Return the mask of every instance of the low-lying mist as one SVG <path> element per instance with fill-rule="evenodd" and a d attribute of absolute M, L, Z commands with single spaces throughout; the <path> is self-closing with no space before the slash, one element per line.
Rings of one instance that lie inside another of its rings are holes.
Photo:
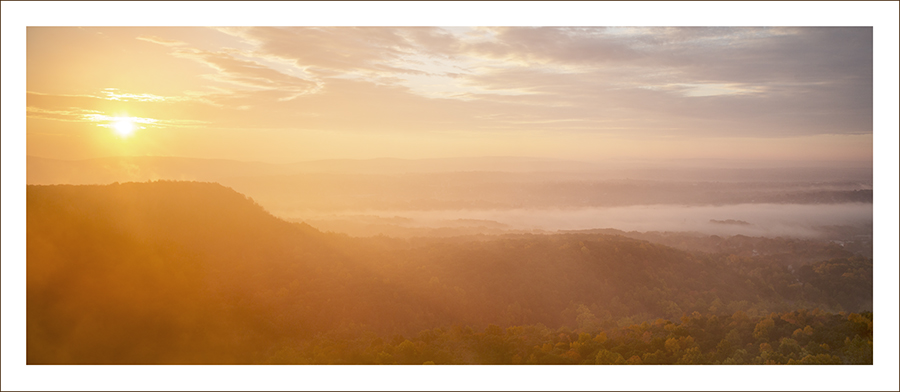
<path fill-rule="evenodd" d="M 322 230 L 340 232 L 355 236 L 443 236 L 611 228 L 628 231 L 686 231 L 723 235 L 822 237 L 841 238 L 872 234 L 873 177 L 871 165 L 845 162 L 708 161 L 694 160 L 652 162 L 615 160 L 593 163 L 520 157 L 493 157 L 404 160 L 400 159 L 342 160 L 311 161 L 285 164 L 165 157 L 121 157 L 74 161 L 63 161 L 28 156 L 28 184 L 101 184 L 162 179 L 216 182 L 247 196 L 272 213 L 289 220 L 303 221 Z"/>
<path fill-rule="evenodd" d="M 402 235 L 404 229 L 453 229 L 468 228 L 470 232 L 489 234 L 519 231 L 537 231 L 582 230 L 602 228 L 611 228 L 627 231 L 690 231 L 713 235 L 820 237 L 833 233 L 833 227 L 851 227 L 856 235 L 871 235 L 873 205 L 869 203 L 843 203 L 811 205 L 791 204 L 748 204 L 712 206 L 650 205 L 610 207 L 527 209 L 497 209 L 350 211 L 337 213 L 293 212 L 281 216 L 288 219 L 304 221 L 323 230 L 343 232 L 353 235 Z M 459 230 L 445 230 L 448 234 L 459 233 Z M 412 236 L 416 230 L 406 230 Z"/>

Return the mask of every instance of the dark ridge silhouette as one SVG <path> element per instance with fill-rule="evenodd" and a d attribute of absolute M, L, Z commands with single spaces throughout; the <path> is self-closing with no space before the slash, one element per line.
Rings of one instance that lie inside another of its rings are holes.
<path fill-rule="evenodd" d="M 248 197 L 215 183 L 161 181 L 90 186 L 27 186 L 27 363 L 37 364 L 263 363 L 285 347 L 297 349 L 327 333 L 397 335 L 461 324 L 476 327 L 541 324 L 554 328 L 570 326 L 590 330 L 662 318 L 676 319 L 692 312 L 725 316 L 740 311 L 756 316 L 814 307 L 832 311 L 871 310 L 872 261 L 847 251 L 803 258 L 750 256 L 727 252 L 710 253 L 682 250 L 618 235 L 588 233 L 397 239 L 387 237 L 357 238 L 321 232 L 305 224 L 287 222 L 272 216 Z M 802 254 L 808 245 L 792 244 L 791 254 Z M 737 238 L 736 247 L 748 242 Z"/>

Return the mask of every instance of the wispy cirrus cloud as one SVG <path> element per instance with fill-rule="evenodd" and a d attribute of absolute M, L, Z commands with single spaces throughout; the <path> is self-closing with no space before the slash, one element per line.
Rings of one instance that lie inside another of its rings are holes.
<path fill-rule="evenodd" d="M 456 41 L 452 35 L 442 29 L 425 27 L 419 28 L 341 27 L 326 28 L 310 27 L 283 28 L 275 27 L 226 28 L 221 31 L 231 34 L 255 45 L 259 55 L 271 55 L 287 60 L 299 68 L 320 76 L 335 76 L 351 74 L 374 77 L 396 74 L 422 74 L 427 72 L 422 69 L 423 61 L 410 58 L 419 55 L 432 56 L 447 52 L 445 47 L 452 47 Z"/>
<path fill-rule="evenodd" d="M 145 41 L 165 46 L 184 46 L 188 44 L 182 41 L 181 41 L 162 38 L 157 36 L 147 35 L 143 35 L 136 38 L 139 40 Z"/>
<path fill-rule="evenodd" d="M 592 133 L 625 137 L 684 135 L 703 137 L 775 137 L 826 134 L 871 134 L 872 48 L 870 28 L 772 28 L 510 27 L 447 28 L 431 27 L 240 27 L 157 32 L 135 36 L 138 40 L 160 44 L 170 61 L 187 61 L 183 69 L 193 69 L 192 90 L 165 96 L 142 91 L 105 89 L 94 95 L 112 102 L 168 105 L 166 110 L 188 114 L 201 121 L 253 128 L 303 128 L 361 132 L 391 130 L 396 132 L 507 131 Z"/>
<path fill-rule="evenodd" d="M 182 100 L 185 98 L 179 97 L 166 97 L 150 94 L 119 93 L 120 90 L 115 88 L 107 88 L 102 91 L 105 100 L 121 101 L 126 102 L 130 101 L 153 102 L 158 102 L 176 100 Z"/>
<path fill-rule="evenodd" d="M 339 156 L 355 142 L 354 154 L 395 155 L 414 140 L 432 146 L 420 154 L 464 155 L 480 151 L 492 154 L 518 154 L 555 148 L 559 151 L 579 150 L 586 157 L 629 150 L 628 154 L 672 155 L 704 150 L 707 156 L 750 155 L 734 145 L 790 143 L 792 149 L 813 148 L 805 157 L 864 156 L 873 136 L 872 28 L 825 28 L 505 27 L 238 27 L 234 28 L 40 28 L 29 30 L 29 106 L 51 112 L 29 111 L 29 116 L 84 122 L 87 113 L 157 119 L 153 126 L 188 126 L 182 120 L 204 128 L 203 132 L 157 132 L 159 147 L 177 139 L 200 147 L 199 136 L 234 146 L 263 145 L 259 138 L 297 141 L 278 159 L 291 160 L 291 147 L 323 156 Z M 35 130 L 66 127 L 63 120 L 54 125 L 34 120 Z"/>
<path fill-rule="evenodd" d="M 200 62 L 216 70 L 217 73 L 204 75 L 209 79 L 238 87 L 243 89 L 258 90 L 267 90 L 283 93 L 278 99 L 286 100 L 293 99 L 301 95 L 313 93 L 320 87 L 317 82 L 284 73 L 250 59 L 244 59 L 238 51 L 220 51 L 216 52 L 193 49 L 180 49 L 173 53 L 175 56 Z"/>
<path fill-rule="evenodd" d="M 534 124 L 558 122 L 557 116 L 573 116 L 597 123 L 624 122 L 647 124 L 669 121 L 666 132 L 674 128 L 692 134 L 772 134 L 863 133 L 871 129 L 871 29 L 861 28 L 546 28 L 498 27 L 492 28 L 248 28 L 219 29 L 254 47 L 241 53 L 255 59 L 274 59 L 318 85 L 317 91 L 327 91 L 337 78 L 405 88 L 407 93 L 426 99 L 453 99 L 517 113 L 527 112 L 529 118 L 544 113 Z M 297 89 L 298 80 L 264 75 L 264 61 L 253 62 L 252 67 L 226 66 L 227 56 L 204 54 L 199 57 L 221 70 L 219 78 L 258 87 Z M 492 116 L 494 122 L 510 116 Z M 481 123 L 495 129 L 499 124 Z"/>
<path fill-rule="evenodd" d="M 211 123 L 208 121 L 193 119 L 163 118 L 155 118 L 125 114 L 126 110 L 110 109 L 102 109 L 97 105 L 91 105 L 88 101 L 92 100 L 96 101 L 104 98 L 89 96 L 63 96 L 43 95 L 38 103 L 32 98 L 32 105 L 26 106 L 26 116 L 30 118 L 63 122 L 88 123 L 104 127 L 109 127 L 114 123 L 124 118 L 128 118 L 131 122 L 154 128 L 169 128 L 173 127 L 180 128 L 200 127 Z M 30 92 L 29 95 L 37 95 Z"/>

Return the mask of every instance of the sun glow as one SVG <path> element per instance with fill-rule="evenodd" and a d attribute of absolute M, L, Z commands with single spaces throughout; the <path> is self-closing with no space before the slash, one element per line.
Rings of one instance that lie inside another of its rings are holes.
<path fill-rule="evenodd" d="M 134 131 L 135 127 L 134 123 L 132 119 L 128 117 L 124 117 L 116 120 L 116 122 L 112 125 L 116 133 L 123 137 L 127 137 L 131 135 Z"/>

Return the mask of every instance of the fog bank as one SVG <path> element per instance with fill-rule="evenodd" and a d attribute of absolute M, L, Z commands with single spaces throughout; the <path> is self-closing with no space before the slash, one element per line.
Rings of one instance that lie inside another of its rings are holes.
<path fill-rule="evenodd" d="M 312 212 L 292 213 L 283 217 L 294 220 L 303 220 L 324 230 L 351 232 L 347 225 L 391 226 L 409 228 L 461 227 L 468 223 L 470 228 L 483 228 L 482 232 L 496 233 L 501 230 L 529 231 L 585 230 L 599 228 L 612 228 L 627 231 L 693 231 L 707 234 L 726 235 L 814 237 L 824 235 L 829 226 L 852 226 L 871 235 L 873 205 L 868 203 L 845 203 L 814 205 L 790 204 L 747 204 L 715 206 L 646 205 L 637 206 L 576 208 L 468 210 L 351 211 L 327 214 Z"/>

